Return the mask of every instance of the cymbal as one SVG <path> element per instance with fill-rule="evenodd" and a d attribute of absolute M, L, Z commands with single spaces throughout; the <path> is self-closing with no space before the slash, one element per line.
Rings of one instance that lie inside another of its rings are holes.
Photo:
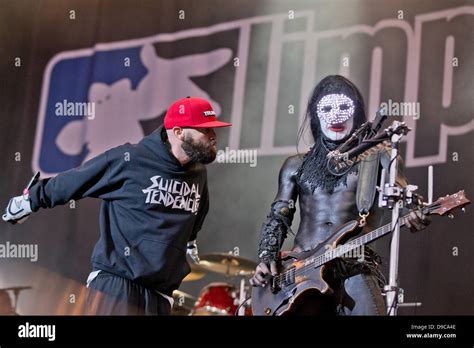
<path fill-rule="evenodd" d="M 192 301 L 194 306 L 194 303 L 197 299 L 191 295 L 182 291 L 178 290 L 174 290 L 173 293 L 173 299 L 174 297 L 175 301 L 180 302 L 182 303 L 184 298 L 184 301 Z M 180 300 L 181 298 L 181 302 Z"/>
<path fill-rule="evenodd" d="M 255 262 L 232 254 L 224 253 L 213 253 L 201 256 L 200 255 L 200 260 L 199 267 L 212 272 L 223 274 L 227 276 L 249 276 L 253 274 L 257 265 Z"/>
<path fill-rule="evenodd" d="M 196 270 L 194 270 L 186 276 L 183 280 L 183 282 L 194 281 L 201 279 L 206 275 L 204 274 L 206 273 L 202 272 Z"/>
<path fill-rule="evenodd" d="M 2 288 L 0 290 L 10 291 L 9 290 L 15 291 L 19 291 L 33 288 L 30 286 L 16 286 L 18 287 L 14 287 Z"/>
<path fill-rule="evenodd" d="M 191 272 L 183 279 L 183 282 L 194 281 L 202 279 L 206 274 L 206 270 L 203 269 L 198 265 L 194 263 L 190 263 Z"/>
<path fill-rule="evenodd" d="M 193 309 L 195 304 L 197 300 L 196 298 L 184 292 L 178 290 L 174 290 L 173 293 L 174 305 L 173 303 L 172 315 L 189 315 Z"/>

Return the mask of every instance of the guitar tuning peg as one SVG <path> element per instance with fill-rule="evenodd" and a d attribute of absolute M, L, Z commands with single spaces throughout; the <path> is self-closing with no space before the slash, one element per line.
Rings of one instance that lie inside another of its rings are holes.
<path fill-rule="evenodd" d="M 449 215 L 448 213 L 448 218 L 453 219 L 454 219 L 455 215 L 454 217 L 454 214 L 450 213 Z"/>
<path fill-rule="evenodd" d="M 466 213 L 466 210 L 464 206 L 461 210 L 463 213 Z"/>

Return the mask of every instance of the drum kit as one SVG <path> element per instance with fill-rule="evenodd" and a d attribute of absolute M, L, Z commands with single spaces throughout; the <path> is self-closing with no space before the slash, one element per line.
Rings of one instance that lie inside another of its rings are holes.
<path fill-rule="evenodd" d="M 31 289 L 31 286 L 18 286 L 16 287 L 12 287 L 4 288 L 0 289 L 0 316 L 7 315 L 18 315 L 17 310 L 18 300 L 20 292 L 24 290 Z M 12 302 L 9 292 L 12 292 L 14 300 L 14 305 Z"/>
<path fill-rule="evenodd" d="M 209 272 L 225 276 L 227 279 L 240 278 L 240 286 L 239 288 L 227 282 L 214 282 L 207 285 L 201 290 L 198 299 L 184 292 L 177 290 L 173 293 L 174 303 L 172 315 L 211 316 L 215 316 L 252 315 L 249 300 L 250 291 L 246 284 L 246 280 L 253 275 L 257 264 L 250 260 L 228 253 L 213 253 L 201 256 L 199 264 L 192 264 L 191 269 L 191 273 L 185 277 L 184 282 L 200 280 Z"/>

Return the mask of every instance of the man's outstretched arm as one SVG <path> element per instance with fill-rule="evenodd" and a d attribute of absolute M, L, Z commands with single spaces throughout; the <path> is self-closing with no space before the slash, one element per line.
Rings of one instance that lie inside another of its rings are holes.
<path fill-rule="evenodd" d="M 88 161 L 81 166 L 62 173 L 54 177 L 40 180 L 34 185 L 25 194 L 11 198 L 3 216 L 3 220 L 13 223 L 22 220 L 32 212 L 36 212 L 40 208 L 52 208 L 58 205 L 64 204 L 72 200 L 78 200 L 85 197 L 103 197 L 109 190 L 110 179 L 114 175 L 111 171 L 111 164 L 108 156 L 108 152 L 106 152 Z"/>

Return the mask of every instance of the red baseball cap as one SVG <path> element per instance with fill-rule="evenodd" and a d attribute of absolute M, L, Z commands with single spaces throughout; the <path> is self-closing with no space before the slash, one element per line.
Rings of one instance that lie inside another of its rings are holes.
<path fill-rule="evenodd" d="M 194 97 L 187 97 L 182 99 L 175 101 L 168 109 L 164 119 L 164 127 L 167 129 L 171 129 L 174 127 L 207 128 L 226 127 L 232 124 L 219 121 L 217 121 L 216 115 L 209 102 L 203 99 Z"/>

